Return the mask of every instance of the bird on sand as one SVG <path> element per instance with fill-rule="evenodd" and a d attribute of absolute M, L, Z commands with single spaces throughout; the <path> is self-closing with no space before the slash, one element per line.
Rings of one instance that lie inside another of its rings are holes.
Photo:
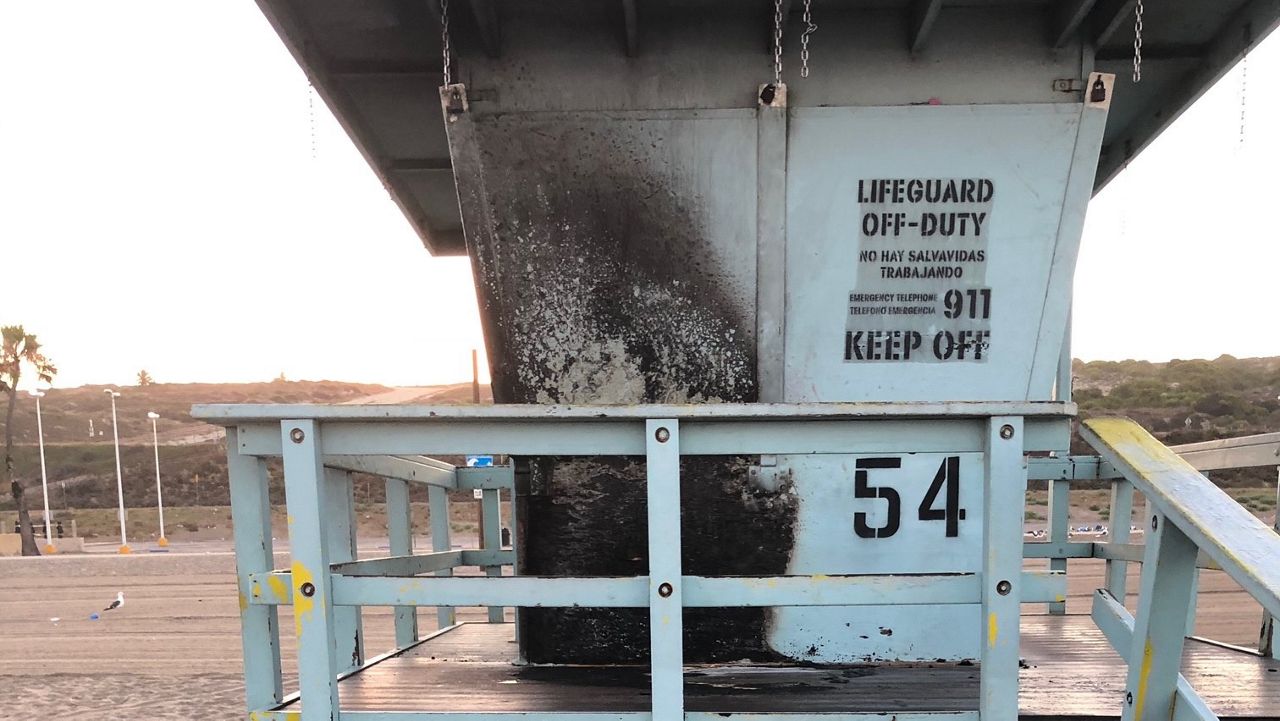
<path fill-rule="evenodd" d="M 124 604 L 124 593 L 118 591 L 116 599 L 109 604 L 103 611 L 109 611 L 121 608 Z"/>

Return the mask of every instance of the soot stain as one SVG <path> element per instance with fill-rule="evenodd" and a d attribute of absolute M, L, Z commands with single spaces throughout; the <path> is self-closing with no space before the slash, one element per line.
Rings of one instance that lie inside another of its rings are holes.
<path fill-rule="evenodd" d="M 481 131 L 485 172 L 487 210 L 495 234 L 488 247 L 472 247 L 480 273 L 479 291 L 493 331 L 495 396 L 518 402 L 565 403 L 716 402 L 755 400 L 754 311 L 746 306 L 755 295 L 736 287 L 705 238 L 699 198 L 682 196 L 674 189 L 677 179 L 663 176 L 664 162 L 652 153 L 640 157 L 626 150 L 659 131 L 635 124 L 607 132 L 593 132 L 598 126 L 551 122 L 510 124 L 495 120 Z"/>
<path fill-rule="evenodd" d="M 527 495 L 518 496 L 525 528 L 521 573 L 552 576 L 634 576 L 648 573 L 647 520 L 641 458 L 542 458 Z M 795 497 L 789 485 L 768 492 L 749 483 L 744 460 L 715 457 L 686 457 L 681 462 L 681 499 L 682 565 L 685 575 L 721 575 L 784 574 L 790 551 L 789 540 L 793 533 Z M 641 663 L 649 659 L 648 609 L 523 609 L 525 657 L 533 663 Z M 780 659 L 766 644 L 766 610 L 754 608 L 684 610 L 685 656 L 690 662 L 765 661 Z"/>
<path fill-rule="evenodd" d="M 519 403 L 627 403 L 748 402 L 756 400 L 753 289 L 736 288 L 707 241 L 697 197 L 681 197 L 674 161 L 663 163 L 662 130 L 638 124 L 608 125 L 526 120 L 510 123 L 501 116 L 477 124 L 486 192 L 464 196 L 487 198 L 483 212 L 494 231 L 484 245 L 469 239 L 490 349 L 495 401 Z M 647 574 L 648 550 L 643 458 L 530 458 L 531 480 L 516 496 L 521 515 L 520 573 L 553 576 L 622 576 Z M 747 457 L 686 457 L 681 462 L 683 568 L 688 575 L 785 575 L 794 535 L 795 497 L 788 485 L 766 491 L 749 480 Z M 532 663 L 613 663 L 646 661 L 649 647 L 647 609 L 526 609 L 519 614 L 526 658 Z M 766 609 L 687 609 L 684 613 L 686 658 L 691 662 L 777 658 L 766 644 Z"/>

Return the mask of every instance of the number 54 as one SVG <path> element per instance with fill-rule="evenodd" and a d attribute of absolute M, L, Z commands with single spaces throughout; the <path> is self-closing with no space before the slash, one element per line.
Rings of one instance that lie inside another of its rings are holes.
<path fill-rule="evenodd" d="M 897 533 L 901 524 L 901 496 L 897 490 L 887 485 L 873 486 L 869 484 L 869 474 L 871 470 L 901 468 L 901 457 L 874 457 L 857 459 L 855 463 L 855 475 L 854 496 L 859 499 L 883 499 L 888 505 L 885 524 L 879 527 L 871 527 L 867 522 L 867 513 L 856 511 L 854 519 L 854 530 L 860 538 L 887 538 Z M 917 518 L 922 521 L 945 520 L 945 537 L 958 537 L 958 522 L 966 517 L 965 509 L 959 508 L 959 456 L 949 456 L 942 461 L 928 489 L 917 510 Z M 945 488 L 944 506 L 940 509 L 934 507 Z"/>

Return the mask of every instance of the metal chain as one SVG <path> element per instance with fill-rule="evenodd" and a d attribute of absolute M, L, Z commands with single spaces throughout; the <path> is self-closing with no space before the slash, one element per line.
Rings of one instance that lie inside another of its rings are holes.
<path fill-rule="evenodd" d="M 1239 134 L 1239 145 L 1243 146 L 1245 141 L 1246 113 L 1247 70 L 1248 68 L 1248 54 L 1246 50 L 1241 62 L 1240 109 Z"/>
<path fill-rule="evenodd" d="M 1143 19 L 1144 8 L 1142 0 L 1137 0 L 1135 7 L 1133 70 L 1133 74 L 1132 78 L 1134 83 L 1141 83 L 1142 43 Z"/>
<path fill-rule="evenodd" d="M 443 82 L 445 86 L 452 85 L 451 68 L 451 54 L 448 11 L 449 5 L 449 0 L 440 0 L 441 15 L 442 37 L 443 75 Z"/>
<path fill-rule="evenodd" d="M 804 0 L 804 10 L 803 17 L 806 27 L 801 36 L 801 57 L 802 65 L 800 76 L 806 79 L 809 75 L 809 45 L 810 35 L 817 29 L 817 25 L 812 22 L 811 9 L 811 0 Z"/>
<path fill-rule="evenodd" d="M 313 85 L 309 83 L 308 88 L 308 101 L 309 123 L 311 147 L 311 159 L 316 160 L 318 155 L 317 150 L 316 123 L 314 100 L 315 93 Z"/>
<path fill-rule="evenodd" d="M 780 85 L 782 81 L 782 50 L 783 28 L 783 0 L 775 0 L 774 25 L 774 81 L 775 85 Z"/>

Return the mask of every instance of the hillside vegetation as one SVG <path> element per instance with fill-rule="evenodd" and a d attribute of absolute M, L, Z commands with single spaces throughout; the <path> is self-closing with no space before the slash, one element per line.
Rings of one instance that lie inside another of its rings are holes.
<path fill-rule="evenodd" d="M 222 506 L 229 503 L 221 429 L 190 419 L 189 410 L 194 403 L 324 403 L 367 402 L 470 403 L 470 384 L 404 389 L 334 382 L 273 382 L 256 384 L 166 384 L 123 388 L 119 404 L 125 493 L 128 506 L 143 508 L 155 505 L 155 475 L 147 410 L 160 412 L 161 470 L 166 506 Z M 1280 431 L 1280 358 L 1222 358 L 1155 363 L 1136 361 L 1074 363 L 1075 393 L 1081 416 L 1130 415 L 1168 444 Z M 110 508 L 116 504 L 114 452 L 111 441 L 110 406 L 101 385 L 51 390 L 44 400 L 43 409 L 51 504 L 58 509 Z M 29 487 L 39 488 L 39 461 L 36 445 L 34 401 L 23 395 L 15 419 L 17 476 Z M 1275 484 L 1273 467 L 1213 474 L 1214 480 L 1227 485 L 1256 488 Z M 374 479 L 357 478 L 356 498 L 371 502 L 380 499 L 383 485 Z M 272 465 L 272 499 L 284 499 L 278 466 Z M 0 501 L 0 511 L 13 509 L 7 494 Z M 28 496 L 36 509 L 41 505 L 38 491 Z M 426 501 L 423 489 L 416 489 L 414 500 Z M 89 420 L 93 421 L 95 437 L 88 437 Z M 492 402 L 486 387 L 481 402 Z M 1080 444 L 1077 452 L 1090 452 Z"/>
<path fill-rule="evenodd" d="M 1073 362 L 1074 399 L 1079 405 L 1081 418 L 1102 415 L 1125 415 L 1139 422 L 1165 443 L 1171 445 L 1280 431 L 1280 357 L 1238 359 L 1225 354 L 1214 360 L 1174 360 L 1163 364 L 1140 361 Z M 1215 471 L 1211 476 L 1219 485 L 1237 487 L 1264 487 L 1276 484 L 1275 467 Z M 1091 450 L 1076 438 L 1076 451 L 1086 453 Z"/>
<path fill-rule="evenodd" d="M 41 402 L 45 444 L 111 442 L 111 403 L 104 390 L 115 387 L 122 395 L 116 400 L 121 443 L 151 444 L 151 424 L 147 417 L 149 410 L 158 413 L 161 442 L 181 442 L 192 437 L 204 437 L 216 429 L 190 417 L 191 405 L 199 403 L 341 403 L 356 400 L 392 390 L 383 386 L 321 381 L 276 382 L 240 384 L 154 384 L 146 386 L 114 386 L 90 385 L 67 389 L 51 388 Z M 17 443 L 36 444 L 37 436 L 34 400 L 22 393 L 14 418 L 15 439 Z"/>
<path fill-rule="evenodd" d="M 1079 404 L 1082 416 L 1101 415 L 1126 415 L 1137 420 L 1169 445 L 1227 437 L 1280 431 L 1280 358 L 1260 358 L 1240 359 L 1225 355 L 1213 360 L 1174 360 L 1167 363 L 1136 361 L 1073 363 L 1074 400 Z"/>
<path fill-rule="evenodd" d="M 223 429 L 190 418 L 191 405 L 205 403 L 418 403 L 447 404 L 472 402 L 471 383 L 405 388 L 326 381 L 275 381 L 250 384 L 160 384 L 120 387 L 117 409 L 121 442 L 121 466 L 126 502 L 129 507 L 148 507 L 156 504 L 154 449 L 148 411 L 159 412 L 158 430 L 161 476 L 165 506 L 216 506 L 229 504 Z M 112 435 L 110 401 L 103 392 L 107 385 L 48 390 L 41 406 L 51 507 L 55 509 L 108 508 L 117 504 L 114 445 Z M 21 393 L 14 419 L 16 477 L 29 488 L 28 499 L 33 510 L 41 509 L 39 458 L 34 399 Z M 381 482 L 361 478 L 356 491 L 361 498 L 375 499 L 382 493 Z M 280 503 L 284 496 L 277 463 L 272 466 L 272 499 Z M 0 511 L 14 509 L 7 492 L 0 499 Z M 482 403 L 492 401 L 488 387 L 482 387 Z"/>

